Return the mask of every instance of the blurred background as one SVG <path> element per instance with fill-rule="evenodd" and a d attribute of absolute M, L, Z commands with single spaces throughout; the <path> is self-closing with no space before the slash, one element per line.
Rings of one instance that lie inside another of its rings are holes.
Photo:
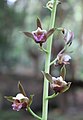
<path fill-rule="evenodd" d="M 28 97 L 31 93 L 35 95 L 31 106 L 33 110 L 34 111 L 38 114 L 41 115 L 42 105 L 42 98 L 43 80 L 43 76 L 40 71 L 44 69 L 44 64 L 45 58 L 44 53 L 42 53 L 38 47 L 32 39 L 26 37 L 22 32 L 23 31 L 30 31 L 30 32 L 36 29 L 36 20 L 37 16 L 41 19 L 43 28 L 47 30 L 48 30 L 50 15 L 50 11 L 44 7 L 46 4 L 48 0 L 0 0 L 0 120 L 31 120 L 35 120 L 30 114 L 25 111 L 21 110 L 20 112 L 16 112 L 12 110 L 11 103 L 4 99 L 4 96 L 15 96 L 19 91 L 17 87 L 18 81 L 21 81 L 22 85 L 23 85 Z M 59 5 L 58 4 L 56 23 L 56 27 L 63 27 L 69 29 L 70 29 L 74 32 L 75 36 L 72 44 L 68 50 L 70 56 L 72 57 L 71 64 L 67 66 L 67 70 L 66 81 L 71 81 L 72 83 L 70 90 L 66 92 L 63 94 L 61 94 L 54 99 L 49 101 L 49 115 L 48 120 L 83 120 L 83 0 L 59 0 L 63 3 Z M 52 60 L 56 57 L 57 53 L 62 49 L 64 45 L 64 41 L 62 36 L 59 32 L 55 31 L 52 49 Z M 59 76 L 59 72 L 60 68 L 52 66 L 51 69 L 51 74 L 54 76 Z M 53 91 L 49 90 L 49 95 L 53 93 Z"/>

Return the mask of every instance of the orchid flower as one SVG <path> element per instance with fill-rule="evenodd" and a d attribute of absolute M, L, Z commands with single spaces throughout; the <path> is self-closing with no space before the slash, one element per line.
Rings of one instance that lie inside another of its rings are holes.
<path fill-rule="evenodd" d="M 41 22 L 39 18 L 37 18 L 37 30 L 30 32 L 23 32 L 25 35 L 33 39 L 35 42 L 40 44 L 41 47 L 42 45 L 42 43 L 46 42 L 47 38 L 51 36 L 55 30 L 54 28 L 53 28 L 48 31 L 47 31 L 43 29 L 42 28 Z"/>
<path fill-rule="evenodd" d="M 44 73 L 45 76 L 50 83 L 50 87 L 54 90 L 56 94 L 58 93 L 62 93 L 69 89 L 69 88 L 71 84 L 71 82 L 68 82 L 64 81 L 62 76 L 58 77 L 53 77 L 49 74 L 48 73 Z"/>
<path fill-rule="evenodd" d="M 57 55 L 56 62 L 54 63 L 56 67 L 58 65 L 62 65 L 65 64 L 63 65 L 71 64 L 69 62 L 71 59 L 72 58 L 68 55 L 64 53 L 61 53 Z"/>
<path fill-rule="evenodd" d="M 34 95 L 30 95 L 30 98 L 27 97 L 23 87 L 21 83 L 19 81 L 18 85 L 20 92 L 21 93 L 18 93 L 15 97 L 11 96 L 5 96 L 5 97 L 8 101 L 12 102 L 12 106 L 13 110 L 19 111 L 21 109 L 27 109 L 28 106 L 29 108 L 32 102 L 33 96 Z"/>

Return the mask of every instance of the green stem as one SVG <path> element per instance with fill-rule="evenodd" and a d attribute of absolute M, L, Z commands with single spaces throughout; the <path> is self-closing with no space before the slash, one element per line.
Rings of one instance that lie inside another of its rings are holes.
<path fill-rule="evenodd" d="M 52 95 L 47 97 L 46 99 L 51 99 L 56 97 L 59 93 L 55 94 L 55 93 Z"/>
<path fill-rule="evenodd" d="M 59 28 L 55 27 L 55 30 L 60 31 L 64 30 L 62 29 L 64 28 Z"/>
<path fill-rule="evenodd" d="M 47 120 L 48 112 L 48 99 L 46 99 L 48 96 L 48 87 L 49 83 L 47 79 L 44 77 L 44 82 L 43 95 L 43 105 L 42 116 L 42 120 Z M 51 53 L 51 49 L 53 36 L 52 34 L 48 39 L 47 42 L 47 49 L 46 49 L 48 52 L 48 54 L 46 54 L 45 67 L 45 72 L 48 73 L 49 73 L 50 67 L 50 61 Z M 56 12 L 57 4 L 57 0 L 54 0 L 53 8 L 51 12 L 51 16 L 49 29 L 52 28 L 54 28 L 55 20 Z"/>
<path fill-rule="evenodd" d="M 30 113 L 36 118 L 39 120 L 43 119 L 37 115 L 32 111 L 30 107 L 27 108 Z"/>
<path fill-rule="evenodd" d="M 47 54 L 49 52 L 47 50 L 40 46 L 40 49 Z"/>

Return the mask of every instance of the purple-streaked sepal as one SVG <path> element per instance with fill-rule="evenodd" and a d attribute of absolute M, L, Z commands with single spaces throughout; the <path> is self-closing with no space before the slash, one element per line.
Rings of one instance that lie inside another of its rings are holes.
<path fill-rule="evenodd" d="M 71 30 L 63 29 L 62 32 L 64 36 L 65 43 L 70 46 L 72 43 L 73 38 L 74 40 L 74 34 Z"/>
<path fill-rule="evenodd" d="M 53 34 L 55 30 L 53 27 L 52 29 L 50 29 L 47 33 L 47 38 Z"/>
<path fill-rule="evenodd" d="M 24 89 L 21 83 L 20 84 L 20 80 L 18 83 L 18 87 L 21 93 L 25 96 L 26 96 L 25 90 Z"/>
<path fill-rule="evenodd" d="M 41 22 L 39 18 L 37 18 L 37 29 L 38 27 L 42 29 L 42 27 Z"/>
<path fill-rule="evenodd" d="M 34 37 L 32 33 L 28 32 L 23 32 L 26 36 L 31 38 L 34 39 Z"/>

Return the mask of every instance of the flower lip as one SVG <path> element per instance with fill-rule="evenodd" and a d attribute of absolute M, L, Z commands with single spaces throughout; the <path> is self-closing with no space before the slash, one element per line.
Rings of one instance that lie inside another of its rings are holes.
<path fill-rule="evenodd" d="M 61 75 L 60 77 L 54 78 L 56 77 L 52 77 L 53 83 L 57 84 L 58 85 L 67 85 L 67 84 L 63 79 Z"/>
<path fill-rule="evenodd" d="M 46 41 L 47 37 L 46 38 L 47 31 L 46 30 L 42 30 L 39 26 L 38 29 L 36 31 L 32 31 L 32 34 L 34 38 L 35 42 L 39 43 L 37 42 L 41 43 L 40 42 L 42 43 Z"/>
<path fill-rule="evenodd" d="M 26 108 L 29 102 L 29 99 L 22 94 L 23 93 L 18 93 L 15 98 L 14 96 L 13 99 L 14 100 L 12 106 L 13 110 L 19 111 L 20 109 L 25 108 Z"/>
<path fill-rule="evenodd" d="M 22 103 L 14 103 L 12 104 L 13 110 L 19 111 L 22 107 Z"/>
<path fill-rule="evenodd" d="M 23 93 L 19 93 L 15 96 L 17 97 L 13 97 L 14 100 L 18 100 L 25 99 L 29 99 L 22 94 Z"/>
<path fill-rule="evenodd" d="M 67 84 L 67 82 L 63 80 L 62 76 L 56 78 L 54 77 L 52 77 L 53 82 L 51 84 L 50 82 L 50 86 L 55 92 L 56 93 L 61 93 L 67 90 L 69 87 L 70 86 L 68 82 Z"/>

